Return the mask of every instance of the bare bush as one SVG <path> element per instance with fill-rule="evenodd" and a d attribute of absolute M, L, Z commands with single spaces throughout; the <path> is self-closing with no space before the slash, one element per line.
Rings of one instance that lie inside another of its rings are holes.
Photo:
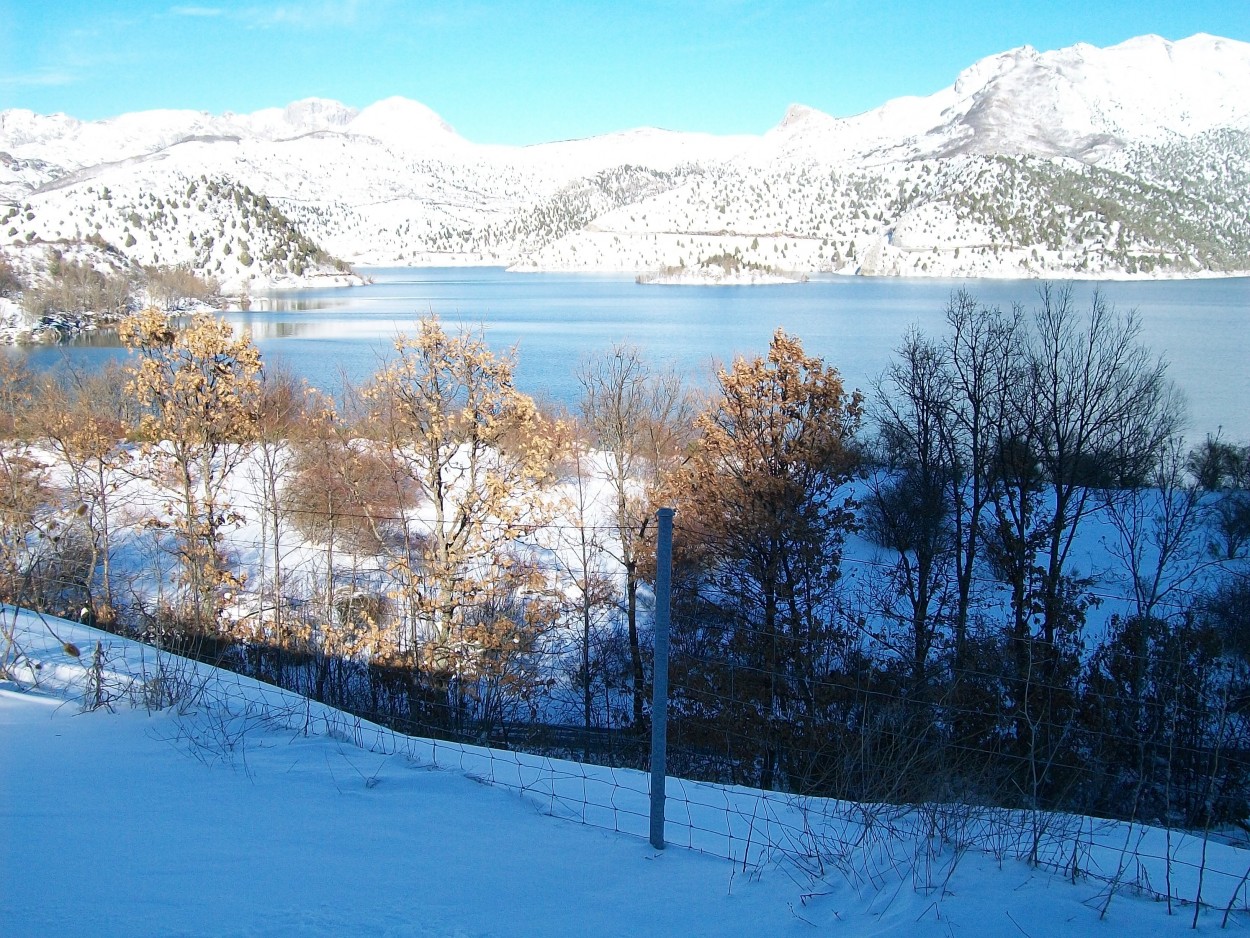
<path fill-rule="evenodd" d="M 129 274 L 112 271 L 104 272 L 89 264 L 71 260 L 65 261 L 55 257 L 49 266 L 49 277 L 46 283 L 26 290 L 22 297 L 23 309 L 29 317 L 37 318 L 54 313 L 81 314 L 91 312 L 112 315 L 121 315 L 130 309 L 133 285 Z"/>
<path fill-rule="evenodd" d="M 164 309 L 177 309 L 188 302 L 212 304 L 220 295 L 220 283 L 216 278 L 199 276 L 185 265 L 172 266 L 151 266 L 143 269 L 150 301 Z"/>
<path fill-rule="evenodd" d="M 25 288 L 25 283 L 19 272 L 8 258 L 0 253 L 0 298 L 12 298 L 22 293 Z"/>

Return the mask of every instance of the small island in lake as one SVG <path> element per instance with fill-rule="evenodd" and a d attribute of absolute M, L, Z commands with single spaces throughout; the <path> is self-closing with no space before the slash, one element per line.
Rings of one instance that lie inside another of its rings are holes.
<path fill-rule="evenodd" d="M 769 265 L 744 260 L 737 253 L 720 253 L 700 260 L 691 267 L 682 262 L 675 266 L 665 266 L 654 272 L 639 275 L 636 279 L 641 284 L 680 285 L 764 285 L 806 282 L 808 278 L 805 274 L 783 271 Z"/>

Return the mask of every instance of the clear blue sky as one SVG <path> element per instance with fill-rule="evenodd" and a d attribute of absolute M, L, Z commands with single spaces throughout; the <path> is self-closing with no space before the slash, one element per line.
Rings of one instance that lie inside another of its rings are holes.
<path fill-rule="evenodd" d="M 323 0 L 277 2 L 54 0 L 0 0 L 0 108 L 18 107 L 95 119 L 152 107 L 247 112 L 311 96 L 333 98 L 358 107 L 397 93 L 426 103 L 470 140 L 483 143 L 528 143 L 583 136 L 647 125 L 690 131 L 761 133 L 780 120 L 788 104 L 798 102 L 843 117 L 905 94 L 929 94 L 953 82 L 959 70 L 984 56 L 1023 44 L 1049 50 L 1082 41 L 1105 46 L 1148 32 L 1176 40 L 1200 31 L 1250 42 L 1250 0 L 1031 0 L 812 0 L 808 2 L 677 0 L 604 2 Z"/>

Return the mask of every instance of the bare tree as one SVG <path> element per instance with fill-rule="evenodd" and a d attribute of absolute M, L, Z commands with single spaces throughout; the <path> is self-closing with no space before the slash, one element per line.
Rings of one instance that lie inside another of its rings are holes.
<path fill-rule="evenodd" d="M 1121 315 L 1095 290 L 1087 317 L 1080 314 L 1073 303 L 1070 287 L 1056 288 L 1044 285 L 1029 335 L 1027 396 L 1016 396 L 1016 410 L 1028 416 L 1030 450 L 1050 498 L 1043 530 L 1042 631 L 1051 642 L 1063 618 L 1063 578 L 1081 521 L 1099 506 L 1098 489 L 1142 485 L 1167 442 L 1176 436 L 1181 422 L 1181 410 L 1174 389 L 1166 377 L 1166 365 L 1138 341 L 1140 326 L 1132 313 Z"/>
<path fill-rule="evenodd" d="M 597 483 L 603 468 L 602 460 L 612 458 L 610 454 L 590 451 L 584 441 L 576 438 L 567 443 L 562 482 L 566 494 L 559 502 L 560 515 L 553 526 L 554 546 L 552 556 L 562 575 L 564 617 L 570 621 L 577 634 L 574 682 L 580 692 L 583 726 L 590 728 L 611 720 L 613 679 L 609 652 L 621 598 L 615 567 L 616 563 L 609 546 L 609 529 L 602 525 Z M 603 693 L 602 709 L 596 708 L 596 698 Z"/>
<path fill-rule="evenodd" d="M 402 523 L 421 492 L 397 471 L 391 448 L 367 439 L 352 439 L 350 426 L 344 424 L 329 403 L 323 400 L 309 409 L 299 435 L 293 442 L 285 486 L 280 494 L 281 511 L 291 524 L 308 538 L 324 546 L 319 585 L 309 587 L 320 596 L 320 648 L 325 655 L 366 655 L 377 662 L 400 658 L 402 642 L 387 630 L 379 613 L 385 605 L 363 579 L 367 558 L 384 554 L 389 538 L 403 542 Z"/>
<path fill-rule="evenodd" d="M 35 516 L 46 494 L 41 470 L 29 457 L 26 446 L 18 439 L 28 431 L 29 412 L 35 395 L 36 384 L 34 376 L 23 364 L 0 355 L 0 597 L 6 602 L 14 602 L 23 589 L 21 584 L 26 540 L 34 528 Z"/>
<path fill-rule="evenodd" d="M 1204 549 L 1203 489 L 1188 471 L 1189 462 L 1182 437 L 1172 437 L 1160 451 L 1143 484 L 1124 489 L 1110 489 L 1105 492 L 1107 514 L 1118 534 L 1118 540 L 1108 547 L 1119 559 L 1130 578 L 1135 604 L 1135 617 L 1144 620 L 1156 618 L 1159 605 L 1166 604 L 1176 611 L 1187 605 L 1187 594 L 1200 587 L 1199 577 L 1212 562 Z"/>
<path fill-rule="evenodd" d="M 1021 315 L 1018 309 L 1006 314 L 996 307 L 980 307 L 970 294 L 961 290 L 953 295 L 945 311 L 949 331 L 944 343 L 948 371 L 949 419 L 945 440 L 951 472 L 951 522 L 954 530 L 957 595 L 953 623 L 956 671 L 963 670 L 974 587 L 983 550 L 983 517 L 993 500 L 995 464 L 998 456 L 1009 389 L 1013 381 Z"/>
<path fill-rule="evenodd" d="M 1229 562 L 1243 556 L 1250 545 L 1250 446 L 1234 444 L 1209 435 L 1189 456 L 1188 467 L 1204 494 L 1204 512 L 1207 516 L 1210 530 L 1208 548 L 1214 558 Z"/>
<path fill-rule="evenodd" d="M 652 535 L 651 524 L 654 513 L 651 497 L 689 442 L 693 423 L 693 402 L 675 370 L 654 370 L 635 346 L 617 344 L 606 354 L 584 361 L 577 375 L 582 389 L 581 413 L 592 444 L 605 453 L 604 471 L 614 499 L 613 524 L 619 560 L 625 574 L 625 612 L 632 680 L 634 727 L 645 726 L 646 682 L 638 618 L 638 592 L 640 581 L 640 560 Z"/>
<path fill-rule="evenodd" d="M 24 581 L 29 565 L 28 539 L 37 531 L 37 518 L 45 503 L 48 493 L 45 482 L 43 468 L 27 454 L 24 446 L 10 444 L 0 445 L 0 600 L 17 605 L 28 602 L 29 585 Z"/>
<path fill-rule="evenodd" d="M 289 467 L 293 439 L 299 437 L 308 422 L 308 388 L 285 369 L 269 367 L 262 376 L 256 408 L 254 457 L 250 464 L 255 484 L 260 496 L 257 508 L 261 523 L 262 582 L 256 587 L 262 597 L 261 628 L 273 628 L 265 640 L 281 648 L 288 644 L 284 593 L 283 538 L 286 522 L 282 504 L 282 481 Z"/>
<path fill-rule="evenodd" d="M 1133 316 L 1119 314 L 1095 291 L 1088 314 L 1078 312 L 1069 289 L 1045 286 L 1017 351 L 1008 360 L 1005 404 L 996 428 L 994 472 L 994 523 L 986 542 L 991 567 L 1011 591 L 1009 702 L 1026 777 L 1022 783 L 1034 802 L 1055 797 L 1075 768 L 1066 752 L 1074 728 L 1085 616 L 1096 597 L 1091 594 L 1092 570 L 1081 571 L 1072 562 L 1072 551 L 1085 518 L 1104 505 L 1104 491 L 1143 484 L 1166 442 L 1176 434 L 1180 412 L 1163 363 L 1138 342 L 1139 326 Z"/>
<path fill-rule="evenodd" d="M 11 439 L 23 436 L 29 428 L 25 425 L 39 381 L 23 361 L 0 354 L 0 439 Z"/>
<path fill-rule="evenodd" d="M 953 399 L 947 356 L 941 346 L 913 331 L 906 336 L 893 362 L 875 388 L 873 412 L 883 467 L 869 478 L 869 494 L 864 503 L 864 528 L 871 539 L 897 555 L 888 576 L 893 592 L 904 601 L 905 610 L 899 614 L 889 601 L 882 610 L 888 619 L 903 621 L 906 633 L 905 647 L 896 649 L 908 663 L 913 690 L 919 691 L 926 683 L 929 659 L 942 622 L 941 612 L 953 570 L 955 544 L 951 492 L 955 482 L 951 453 Z M 897 644 L 886 636 L 887 644 Z"/>

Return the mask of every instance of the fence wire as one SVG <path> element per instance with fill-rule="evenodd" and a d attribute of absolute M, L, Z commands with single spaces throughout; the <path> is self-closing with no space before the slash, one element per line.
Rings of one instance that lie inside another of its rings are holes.
<path fill-rule="evenodd" d="M 668 844 L 725 859 L 751 872 L 778 866 L 816 878 L 840 877 L 861 889 L 885 889 L 904 873 L 914 889 L 941 889 L 965 853 L 978 850 L 1000 861 L 1024 861 L 1067 878 L 1102 883 L 1107 898 L 1124 891 L 1232 914 L 1250 912 L 1250 853 L 1205 834 L 1047 811 L 984 807 L 955 801 L 900 805 L 857 803 L 670 777 L 667 781 L 666 829 Z M 418 763 L 451 770 L 513 792 L 554 816 L 608 831 L 647 838 L 649 821 L 649 778 L 646 772 L 429 737 L 411 736 L 264 682 L 85 626 L 9 607 L 0 607 L 7 671 L 19 680 L 76 692 L 84 706 L 170 708 L 183 715 L 184 742 L 202 758 L 224 755 L 234 739 L 256 732 L 290 732 L 328 737 L 376 753 L 401 755 Z"/>
<path fill-rule="evenodd" d="M 1022 680 L 982 659 L 934 673 L 995 692 L 975 699 L 944 690 L 919 699 L 898 677 L 901 658 L 852 617 L 830 642 L 807 647 L 803 694 L 826 703 L 826 713 L 780 708 L 757 691 L 777 673 L 740 649 L 776 643 L 779 635 L 748 622 L 675 616 L 670 744 L 666 807 L 667 841 L 751 867 L 784 862 L 819 876 L 832 872 L 872 885 L 903 865 L 923 871 L 920 888 L 932 888 L 960 852 L 971 849 L 1167 899 L 1245 911 L 1250 905 L 1244 854 L 1214 840 L 1210 818 L 1198 835 L 1165 816 L 1126 812 L 1134 821 L 1098 820 L 1063 812 L 1017 784 L 1037 759 L 1009 733 L 1042 728 L 1011 685 Z M 598 572 L 555 559 L 560 541 L 594 542 L 602 552 L 617 528 L 565 520 L 499 525 L 528 550 L 531 567 L 562 590 L 570 609 L 523 656 L 533 682 L 495 711 L 440 722 L 415 707 L 411 671 L 319 652 L 316 637 L 337 626 L 330 596 L 317 606 L 308 585 L 337 572 L 301 567 L 281 571 L 293 591 L 267 606 L 267 571 L 232 596 L 231 621 L 262 623 L 251 640 L 201 637 L 197 664 L 140 643 L 59 621 L 55 633 L 75 636 L 85 657 L 67 657 L 52 644 L 38 652 L 58 670 L 83 670 L 84 700 L 97 706 L 124 699 L 144 706 L 204 705 L 243 731 L 257 724 L 328 735 L 374 751 L 395 752 L 515 791 L 554 815 L 611 831 L 647 837 L 650 810 L 645 729 L 614 716 L 632 690 L 621 660 L 616 677 L 599 676 L 593 725 L 577 726 L 575 681 L 577 580 Z M 1222 712 L 1159 695 L 1147 716 L 1165 721 L 1142 732 L 1142 752 L 1186 762 L 1194 771 L 1166 797 L 1185 796 L 1210 810 L 1218 798 L 1217 769 L 1244 788 L 1250 784 L 1250 702 L 1227 694 L 1240 677 L 1224 672 L 1178 675 L 1222 692 Z M 142 542 L 160 571 L 127 570 L 131 587 L 115 629 L 148 637 L 164 615 L 145 580 L 164 584 L 178 562 L 157 543 L 169 498 L 132 480 L 118 498 L 124 520 L 113 532 L 133 550 Z M 1 546 L 8 567 L 7 598 L 21 600 L 37 585 L 38 605 L 72 617 L 89 611 L 91 571 L 70 575 L 59 567 L 51 528 L 13 537 Z M 850 785 L 876 761 L 896 781 L 931 769 L 935 745 L 960 764 L 991 760 L 1006 771 L 977 790 L 937 776 L 920 797 L 901 797 L 904 787 Z M 777 775 L 768 791 L 753 787 L 772 748 L 786 749 L 794 760 L 832 767 L 833 784 L 814 785 Z M 385 564 L 373 557 L 343 559 L 340 582 L 363 591 L 395 588 Z M 1086 687 L 1039 673 L 1027 675 L 1027 693 L 1078 707 Z M 261 569 L 274 543 L 232 534 L 225 547 L 241 565 Z M 313 639 L 297 650 L 278 646 L 266 632 L 277 611 Z M 1123 729 L 1088 720 L 1079 729 L 1087 743 L 1111 748 L 1125 744 Z M 1116 650 L 1128 671 L 1146 671 L 1158 656 L 1126 646 Z M 1083 703 L 1108 710 L 1139 703 L 1129 693 L 1110 690 Z M 610 603 L 596 640 L 621 640 L 619 613 Z M 991 727 L 992 733 L 966 739 L 953 729 L 969 722 Z M 1133 597 L 1103 588 L 1097 597 L 1131 610 Z M 355 515 L 371 523 L 409 524 L 411 516 Z M 465 681 L 463 701 L 474 707 L 482 688 Z M 843 558 L 871 571 L 892 567 L 869 559 Z M 488 599 L 468 599 L 461 606 L 492 611 Z M 9 512 L 0 529 L 15 530 L 19 513 Z M 203 669 L 203 661 L 244 673 Z M 412 624 L 398 621 L 391 626 L 402 635 Z M 1224 859 L 1207 865 L 1212 848 Z"/>

